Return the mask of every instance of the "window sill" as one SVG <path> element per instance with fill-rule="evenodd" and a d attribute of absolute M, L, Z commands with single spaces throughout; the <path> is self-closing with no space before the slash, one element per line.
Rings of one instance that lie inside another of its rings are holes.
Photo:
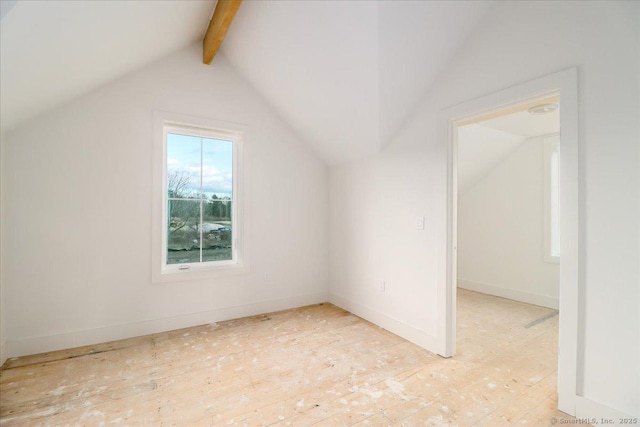
<path fill-rule="evenodd" d="M 152 283 L 167 283 L 185 281 L 222 278 L 225 277 L 242 275 L 248 273 L 248 268 L 239 263 L 216 266 L 198 267 L 192 267 L 186 270 L 172 269 L 161 270 L 153 273 Z"/>

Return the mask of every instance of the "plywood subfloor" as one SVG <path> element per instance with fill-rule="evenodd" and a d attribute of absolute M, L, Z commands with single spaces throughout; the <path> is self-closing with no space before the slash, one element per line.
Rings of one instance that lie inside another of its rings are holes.
<path fill-rule="evenodd" d="M 458 425 L 463 426 L 552 425 L 552 418 L 570 418 L 556 409 L 556 377 L 557 315 L 532 324 L 553 312 L 548 309 L 459 290 L 458 355 L 450 359 L 441 358 L 332 305 L 324 304 L 93 346 L 9 360 L 0 371 L 0 425 L 85 426 L 381 426 Z"/>

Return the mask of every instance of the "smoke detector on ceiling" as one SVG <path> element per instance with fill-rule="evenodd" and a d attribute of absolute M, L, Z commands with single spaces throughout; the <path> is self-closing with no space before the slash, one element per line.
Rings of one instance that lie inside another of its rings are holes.
<path fill-rule="evenodd" d="M 532 107 L 528 109 L 528 112 L 533 115 L 537 115 L 546 114 L 554 111 L 559 108 L 558 104 L 554 103 L 549 103 L 547 104 L 543 104 L 535 106 Z"/>

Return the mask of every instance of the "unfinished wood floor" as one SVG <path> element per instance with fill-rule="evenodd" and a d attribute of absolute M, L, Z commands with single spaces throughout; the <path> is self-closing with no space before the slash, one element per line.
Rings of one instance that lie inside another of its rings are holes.
<path fill-rule="evenodd" d="M 570 418 L 555 409 L 557 315 L 535 324 L 553 310 L 459 290 L 458 355 L 450 359 L 441 358 L 330 304 L 325 304 L 132 339 L 9 360 L 0 371 L 0 425 L 5 426 L 30 425 L 51 426 L 101 425 L 158 426 L 371 426 L 458 425 L 463 426 L 550 425 L 552 417 Z"/>

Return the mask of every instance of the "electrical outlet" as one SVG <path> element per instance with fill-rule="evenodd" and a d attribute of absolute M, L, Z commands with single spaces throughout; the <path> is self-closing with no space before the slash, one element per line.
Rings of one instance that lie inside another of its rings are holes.
<path fill-rule="evenodd" d="M 423 216 L 418 216 L 416 222 L 416 229 L 419 230 L 424 230 L 425 228 L 425 217 Z"/>
<path fill-rule="evenodd" d="M 270 279 L 270 273 L 266 272 L 264 274 L 264 281 L 269 281 Z"/>
<path fill-rule="evenodd" d="M 385 280 L 381 280 L 379 283 L 379 288 L 380 292 L 384 293 L 386 289 L 386 285 Z"/>

